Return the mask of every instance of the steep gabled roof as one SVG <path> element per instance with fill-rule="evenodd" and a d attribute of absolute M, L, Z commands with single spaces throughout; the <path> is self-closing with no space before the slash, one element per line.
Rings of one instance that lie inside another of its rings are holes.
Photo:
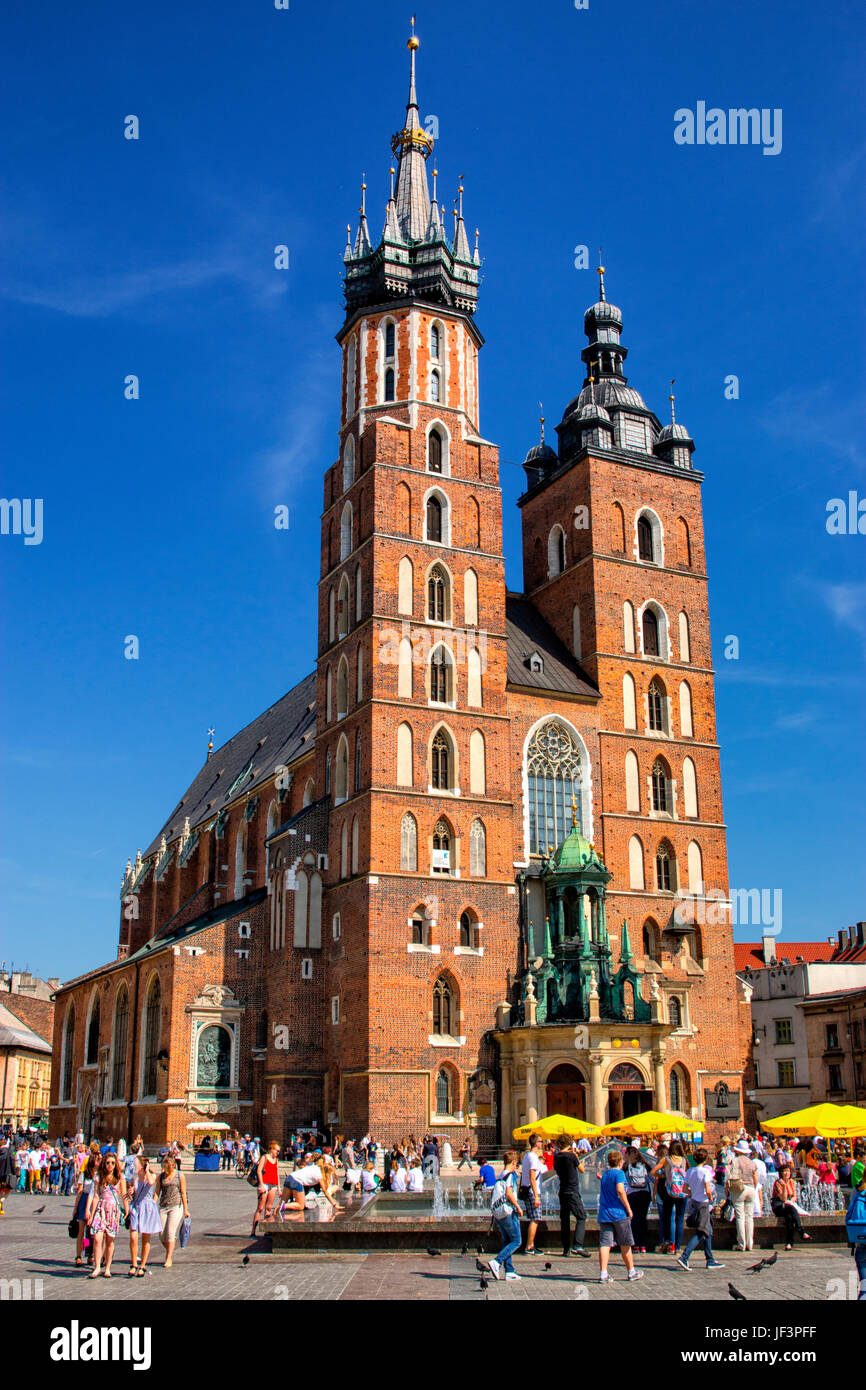
<path fill-rule="evenodd" d="M 507 679 L 509 685 L 534 688 L 543 691 L 552 691 L 598 699 L 600 692 L 531 602 L 522 595 L 506 593 Z M 530 659 L 536 652 L 542 659 L 543 669 L 538 671 L 531 670 Z"/>
<path fill-rule="evenodd" d="M 192 831 L 213 817 L 236 797 L 253 791 L 272 777 L 278 766 L 288 766 L 312 743 L 315 731 L 315 703 L 316 675 L 312 673 L 213 753 L 200 770 L 182 798 L 144 853 L 145 858 L 158 849 L 163 835 L 169 844 L 180 835 L 187 817 Z"/>

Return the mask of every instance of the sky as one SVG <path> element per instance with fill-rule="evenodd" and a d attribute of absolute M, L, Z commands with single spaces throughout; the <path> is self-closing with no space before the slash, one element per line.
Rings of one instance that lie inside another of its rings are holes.
<path fill-rule="evenodd" d="M 48 2 L 5 16 L 1 257 L 3 497 L 44 500 L 42 543 L 0 534 L 0 906 L 0 958 L 63 979 L 115 957 L 121 876 L 128 856 L 147 845 L 205 758 L 208 727 L 223 742 L 314 668 L 321 480 L 337 452 L 341 253 L 366 172 L 371 229 L 384 221 L 391 137 L 405 118 L 409 5 L 297 0 L 281 11 L 265 0 L 151 0 L 146 7 Z M 575 268 L 575 247 L 603 248 L 608 297 L 622 308 L 629 380 L 664 419 L 670 378 L 701 469 L 731 886 L 782 892 L 781 942 L 822 938 L 866 916 L 863 841 L 866 535 L 827 533 L 830 499 L 864 499 L 864 49 L 860 6 L 735 0 L 723 6 L 606 0 L 481 4 L 443 0 L 418 10 L 421 121 L 436 120 L 440 195 L 447 208 L 463 175 L 468 229 L 480 228 L 481 432 L 501 446 L 508 586 L 521 590 L 518 496 L 525 478 L 518 465 L 537 438 L 540 399 L 551 430 L 582 383 L 583 310 L 597 298 L 594 270 Z M 781 110 L 781 148 L 675 142 L 675 113 L 698 106 Z M 277 505 L 289 506 L 289 531 L 273 528 Z M 289 268 L 275 269 L 274 246 L 289 247 Z M 128 375 L 139 377 L 139 400 L 124 398 Z M 123 657 L 128 635 L 139 638 L 138 660 Z M 124 138 L 127 116 L 138 116 L 139 139 Z"/>

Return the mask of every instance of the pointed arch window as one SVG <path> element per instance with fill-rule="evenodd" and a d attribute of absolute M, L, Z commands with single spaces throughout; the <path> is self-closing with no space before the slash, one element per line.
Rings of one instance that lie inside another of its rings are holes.
<path fill-rule="evenodd" d="M 326 753 L 325 766 L 325 796 L 330 795 L 331 789 L 331 782 L 332 760 L 331 750 L 329 748 Z"/>
<path fill-rule="evenodd" d="M 441 380 L 439 371 L 435 369 L 431 372 L 430 383 L 430 401 L 437 404 L 441 398 Z"/>
<path fill-rule="evenodd" d="M 348 791 L 348 745 L 345 737 L 341 737 L 337 747 L 335 786 L 335 802 L 339 804 L 347 799 Z"/>
<path fill-rule="evenodd" d="M 64 1101 L 72 1099 L 73 1056 L 74 1046 L 75 1020 L 75 1012 L 74 1005 L 71 1005 L 67 1014 L 64 1026 L 62 1079 L 61 1096 Z"/>
<path fill-rule="evenodd" d="M 664 841 L 659 844 L 656 853 L 656 886 L 658 892 L 671 892 L 674 880 L 672 852 L 669 845 Z"/>
<path fill-rule="evenodd" d="M 336 686 L 336 706 L 337 718 L 341 719 L 346 716 L 348 708 L 348 664 L 345 657 L 341 657 L 338 667 Z"/>
<path fill-rule="evenodd" d="M 145 1007 L 144 1028 L 144 1061 L 142 1087 L 142 1096 L 154 1096 L 157 1092 L 158 1055 L 161 1019 L 161 991 L 159 979 L 155 977 L 150 986 Z"/>
<path fill-rule="evenodd" d="M 431 751 L 431 786 L 435 789 L 445 790 L 451 788 L 452 766 L 452 751 L 450 742 L 444 731 L 440 730 L 433 739 Z"/>
<path fill-rule="evenodd" d="M 344 449 L 343 462 L 343 492 L 347 491 L 353 484 L 355 475 L 355 444 L 354 437 L 350 434 L 346 440 Z"/>
<path fill-rule="evenodd" d="M 438 360 L 440 356 L 440 330 L 438 324 L 432 324 L 430 332 L 430 354 L 431 358 Z"/>
<path fill-rule="evenodd" d="M 433 989 L 433 1035 L 438 1037 L 447 1036 L 454 1036 L 453 1027 L 455 1019 L 455 1004 L 453 992 L 447 979 L 443 976 L 436 980 Z M 449 1113 L 447 1108 L 439 1113 Z M 440 1077 L 444 1074 L 440 1071 Z"/>
<path fill-rule="evenodd" d="M 465 948 L 474 948 L 476 943 L 475 928 L 475 922 L 470 912 L 465 911 L 460 915 L 459 930 L 459 945 Z"/>
<path fill-rule="evenodd" d="M 580 748 L 574 736 L 566 726 L 557 720 L 550 720 L 540 726 L 532 736 L 527 751 L 527 776 L 530 854 L 543 854 L 562 843 L 571 827 L 572 799 L 575 803 L 578 828 L 582 829 L 581 784 L 582 768 Z"/>
<path fill-rule="evenodd" d="M 443 531 L 442 520 L 442 505 L 440 499 L 434 494 L 428 498 L 426 506 L 426 540 L 441 544 Z"/>
<path fill-rule="evenodd" d="M 85 1065 L 91 1065 L 97 1061 L 99 1044 L 100 1022 L 100 1004 L 98 996 L 96 996 L 91 1009 L 87 1031 L 85 1054 Z"/>
<path fill-rule="evenodd" d="M 351 502 L 346 502 L 343 508 L 341 518 L 340 541 L 340 559 L 345 560 L 351 553 L 353 546 L 353 510 Z"/>
<path fill-rule="evenodd" d="M 474 877 L 486 877 L 486 832 L 484 824 L 479 818 L 472 822 L 470 833 L 470 875 Z"/>
<path fill-rule="evenodd" d="M 432 839 L 433 857 L 432 869 L 434 873 L 451 874 L 451 830 L 449 824 L 443 818 L 436 823 Z"/>
<path fill-rule="evenodd" d="M 565 547 L 565 537 L 562 527 L 557 524 L 551 529 L 548 539 L 548 579 L 564 572 L 566 562 Z"/>
<path fill-rule="evenodd" d="M 428 578 L 427 593 L 427 618 L 435 622 L 447 622 L 450 618 L 450 586 L 447 574 L 440 565 L 436 565 L 431 571 Z"/>
<path fill-rule="evenodd" d="M 663 759 L 659 758 L 655 762 L 652 769 L 652 803 L 654 811 L 667 814 L 671 813 L 672 806 L 669 770 Z"/>
<path fill-rule="evenodd" d="M 640 561 L 654 562 L 654 555 L 653 532 L 652 527 L 647 517 L 642 515 L 638 518 L 637 525 L 638 550 Z"/>
<path fill-rule="evenodd" d="M 436 429 L 432 429 L 428 437 L 428 445 L 427 464 L 429 472 L 439 474 L 443 472 L 443 445 L 441 433 Z"/>
<path fill-rule="evenodd" d="M 412 944 L 417 945 L 428 945 L 426 919 L 422 909 L 418 909 L 413 915 L 411 922 L 411 936 Z"/>
<path fill-rule="evenodd" d="M 339 588 L 337 610 L 337 633 L 340 638 L 346 637 L 350 624 L 350 591 L 348 578 L 345 572 L 341 578 Z"/>
<path fill-rule="evenodd" d="M 440 645 L 434 651 L 431 657 L 430 670 L 430 702 L 441 704 L 451 704 L 454 698 L 453 687 L 453 666 L 447 649 Z"/>
<path fill-rule="evenodd" d="M 679 1075 L 675 1067 L 670 1073 L 669 1084 L 670 1105 L 672 1111 L 678 1111 L 682 1110 L 682 1090 Z M 671 1000 L 671 1006 L 678 1001 Z"/>
<path fill-rule="evenodd" d="M 392 322 L 387 322 L 385 329 L 385 339 L 384 354 L 387 360 L 393 358 L 395 354 L 395 324 Z"/>
<path fill-rule="evenodd" d="M 356 735 L 354 759 L 354 781 L 353 786 L 356 793 L 360 790 L 361 784 L 362 751 L 361 735 L 359 731 Z"/>
<path fill-rule="evenodd" d="M 443 1068 L 437 1073 L 436 1086 L 436 1111 L 438 1115 L 451 1115 L 451 1082 L 450 1075 L 447 1069 Z"/>
<path fill-rule="evenodd" d="M 660 652 L 659 639 L 659 627 L 657 615 L 652 608 L 645 608 L 642 617 L 642 627 L 643 649 L 644 655 L 658 656 Z"/>
<path fill-rule="evenodd" d="M 400 866 L 402 871 L 411 872 L 417 872 L 417 823 L 413 815 L 407 812 L 403 817 L 401 823 L 401 859 Z"/>
<path fill-rule="evenodd" d="M 124 1097 L 126 1072 L 129 1010 L 129 1000 L 128 991 L 125 986 L 121 986 L 116 998 L 113 1037 L 112 1070 L 111 1094 L 113 1099 L 120 1099 Z"/>
<path fill-rule="evenodd" d="M 644 925 L 642 931 L 642 937 L 643 953 L 646 958 L 658 962 L 659 956 L 659 945 L 658 930 L 656 924 L 648 920 Z"/>
<path fill-rule="evenodd" d="M 392 402 L 395 400 L 395 374 L 393 368 L 386 368 L 384 379 L 384 402 Z"/>
<path fill-rule="evenodd" d="M 311 805 L 314 798 L 315 788 L 315 784 L 313 779 L 309 778 L 306 783 L 304 789 L 302 805 L 307 806 Z"/>
<path fill-rule="evenodd" d="M 648 691 L 648 723 L 650 731 L 666 732 L 666 698 L 664 689 L 660 681 L 654 679 L 650 684 Z"/>

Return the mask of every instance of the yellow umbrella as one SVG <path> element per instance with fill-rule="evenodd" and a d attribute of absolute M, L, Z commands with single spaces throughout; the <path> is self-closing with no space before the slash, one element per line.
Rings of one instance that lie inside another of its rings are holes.
<path fill-rule="evenodd" d="M 703 1126 L 702 1122 L 680 1115 L 649 1110 L 606 1125 L 601 1132 L 605 1134 L 618 1137 L 659 1135 L 667 1133 L 680 1134 L 702 1132 Z"/>
<path fill-rule="evenodd" d="M 546 1139 L 556 1138 L 563 1133 L 575 1138 L 596 1135 L 601 1132 L 598 1127 L 588 1122 L 559 1114 L 555 1114 L 514 1129 L 512 1137 L 516 1140 L 529 1139 L 531 1135 L 537 1134 Z"/>
<path fill-rule="evenodd" d="M 761 1128 L 776 1134 L 792 1136 L 819 1136 L 831 1139 L 860 1137 L 866 1135 L 866 1108 L 850 1105 L 841 1105 L 825 1102 L 761 1122 Z"/>

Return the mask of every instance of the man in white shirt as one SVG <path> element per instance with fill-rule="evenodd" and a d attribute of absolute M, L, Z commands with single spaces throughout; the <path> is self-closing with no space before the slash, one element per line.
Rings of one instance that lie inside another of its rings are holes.
<path fill-rule="evenodd" d="M 592 1145 L 588 1138 L 584 1136 L 577 1141 L 576 1149 L 578 1153 L 587 1153 L 591 1151 Z"/>
<path fill-rule="evenodd" d="M 696 1166 L 687 1170 L 685 1177 L 690 1196 L 689 1214 L 687 1218 L 694 1227 L 694 1232 L 677 1259 L 677 1264 L 688 1273 L 690 1269 L 689 1260 L 694 1250 L 703 1245 L 707 1269 L 720 1269 L 724 1266 L 715 1259 L 712 1250 L 712 1205 L 715 1199 L 715 1173 L 709 1162 L 709 1155 L 706 1149 L 700 1148 L 695 1151 Z"/>
<path fill-rule="evenodd" d="M 540 1156 L 542 1145 L 541 1136 L 533 1134 L 530 1138 L 530 1146 L 523 1158 L 521 1168 L 521 1195 L 529 1224 L 525 1252 L 529 1256 L 538 1253 L 535 1248 L 535 1239 L 538 1222 L 541 1216 L 541 1194 L 540 1187 L 541 1177 L 546 1171 L 545 1166 Z"/>

